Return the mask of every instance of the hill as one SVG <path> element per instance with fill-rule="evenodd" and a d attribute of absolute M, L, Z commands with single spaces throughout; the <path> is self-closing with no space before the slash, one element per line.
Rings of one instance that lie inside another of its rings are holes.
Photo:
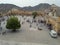
<path fill-rule="evenodd" d="M 23 7 L 22 9 L 30 11 L 36 11 L 43 10 L 47 9 L 51 7 L 52 6 L 46 3 L 42 3 L 33 7 L 29 6 L 30 7 Z"/>
<path fill-rule="evenodd" d="M 12 9 L 13 8 L 19 9 L 21 8 L 17 6 L 12 4 L 0 4 L 0 13 L 5 13 Z"/>
<path fill-rule="evenodd" d="M 51 7 L 52 6 L 46 3 L 42 3 L 33 7 L 30 6 L 26 7 L 21 7 L 11 4 L 0 4 L 0 13 L 3 13 L 1 14 L 6 13 L 11 10 L 15 8 L 16 9 L 21 10 L 19 11 L 23 11 L 23 10 L 28 12 L 29 11 L 38 11 L 47 9 Z"/>

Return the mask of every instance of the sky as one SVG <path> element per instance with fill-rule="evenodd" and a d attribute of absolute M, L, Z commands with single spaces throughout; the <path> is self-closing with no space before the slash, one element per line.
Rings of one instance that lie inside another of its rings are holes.
<path fill-rule="evenodd" d="M 12 4 L 22 7 L 29 6 L 33 6 L 37 5 L 41 3 L 44 3 L 55 4 L 59 6 L 60 6 L 60 0 L 0 0 L 0 4 L 3 3 L 4 4 L 8 4 L 6 3 L 11 4 Z"/>

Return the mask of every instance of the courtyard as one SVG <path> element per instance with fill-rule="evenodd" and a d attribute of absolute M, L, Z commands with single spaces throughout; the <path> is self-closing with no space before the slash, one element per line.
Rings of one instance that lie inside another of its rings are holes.
<path fill-rule="evenodd" d="M 3 35 L 0 35 L 0 40 L 5 40 L 5 41 L 16 41 L 16 42 L 39 43 L 40 44 L 41 43 L 41 44 L 47 44 L 47 45 L 59 45 L 60 44 L 60 37 L 58 37 L 57 39 L 51 38 L 51 36 L 49 35 L 49 29 L 47 28 L 47 26 L 41 23 L 38 24 L 38 26 L 37 26 L 37 22 L 31 24 L 31 21 L 30 22 L 27 22 L 26 20 L 29 19 L 29 20 L 32 20 L 32 18 L 29 17 L 29 18 L 25 19 L 27 17 L 21 18 L 21 16 L 17 16 L 19 20 L 21 21 L 21 28 L 17 32 L 13 33 L 12 32 L 8 32 L 6 34 Z M 6 25 L 6 20 L 4 21 L 1 24 L 2 27 L 3 27 L 3 30 L 9 30 L 5 28 L 5 25 Z M 35 28 L 36 30 L 33 30 L 31 29 L 30 25 L 32 25 L 33 28 Z M 37 29 L 39 25 L 40 26 L 42 30 L 39 30 Z M 24 22 L 22 23 L 22 22 Z M 25 20 L 24 19 L 25 19 Z"/>

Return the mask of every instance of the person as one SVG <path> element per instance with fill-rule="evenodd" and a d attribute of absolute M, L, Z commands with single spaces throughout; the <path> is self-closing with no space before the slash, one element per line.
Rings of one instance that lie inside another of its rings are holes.
<path fill-rule="evenodd" d="M 21 23 L 24 24 L 24 22 Z"/>
<path fill-rule="evenodd" d="M 42 19 L 41 22 L 42 23 L 43 23 Z"/>
<path fill-rule="evenodd" d="M 2 27 L 0 27 L 0 30 L 2 30 Z"/>
<path fill-rule="evenodd" d="M 5 31 L 1 33 L 3 34 L 2 35 L 6 34 L 6 31 Z"/>
<path fill-rule="evenodd" d="M 40 20 L 38 20 L 38 23 L 40 23 Z"/>
<path fill-rule="evenodd" d="M 0 27 L 0 35 L 2 31 L 2 27 Z"/>
<path fill-rule="evenodd" d="M 30 26 L 31 27 L 32 27 L 31 23 Z"/>
<path fill-rule="evenodd" d="M 46 21 L 44 21 L 44 26 L 46 23 Z"/>
<path fill-rule="evenodd" d="M 5 22 L 4 23 L 5 25 Z"/>

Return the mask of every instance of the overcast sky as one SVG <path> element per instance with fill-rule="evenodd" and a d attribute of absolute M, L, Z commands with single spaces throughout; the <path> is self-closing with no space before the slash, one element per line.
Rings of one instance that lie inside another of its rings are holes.
<path fill-rule="evenodd" d="M 60 6 L 60 0 L 0 0 L 0 4 L 3 3 L 15 4 L 16 5 L 21 7 L 28 6 L 33 6 L 37 5 L 41 3 L 44 3 L 55 4 L 59 6 Z"/>

